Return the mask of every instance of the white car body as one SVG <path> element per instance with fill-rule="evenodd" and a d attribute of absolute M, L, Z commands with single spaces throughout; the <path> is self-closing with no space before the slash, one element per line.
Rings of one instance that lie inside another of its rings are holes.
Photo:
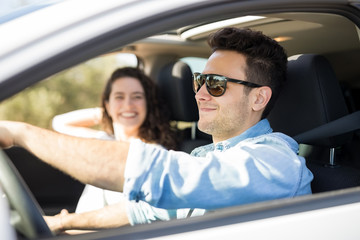
<path fill-rule="evenodd" d="M 114 0 L 68 0 L 29 13 L 19 18 L 0 24 L 0 92 L 1 100 L 9 97 L 37 81 L 65 68 L 110 50 L 114 46 L 121 46 L 151 36 L 152 34 L 181 26 L 180 19 L 189 24 L 204 16 L 209 16 L 219 2 L 215 1 L 171 0 L 122 1 Z M 131 228 L 114 229 L 76 236 L 62 236 L 61 239 L 200 239 L 310 239 L 360 239 L 360 231 L 358 226 L 360 221 L 360 187 L 312 195 L 293 199 L 285 199 L 226 209 L 207 216 Z M 5 198 L 0 198 L 0 235 L 2 239 L 14 239 L 13 230 L 8 223 L 8 206 Z M 256 7 L 256 2 L 275 8 L 284 5 L 292 7 L 291 1 L 272 1 L 267 4 L 263 1 L 254 1 L 250 3 L 244 2 L 244 11 L 249 12 Z M 310 6 L 312 1 L 298 1 L 292 5 L 301 9 L 301 3 Z M 314 1 L 323 4 L 347 3 L 347 1 Z M 110 38 L 114 31 L 123 33 L 121 40 L 116 35 L 112 42 Z M 103 38 L 108 33 L 105 46 L 100 45 L 98 40 Z M 196 14 L 202 6 L 205 9 L 201 16 Z M 360 5 L 360 1 L 352 1 L 353 6 Z M 24 82 L 13 81 L 22 78 L 27 78 Z M 165 17 L 168 26 L 163 25 Z"/>

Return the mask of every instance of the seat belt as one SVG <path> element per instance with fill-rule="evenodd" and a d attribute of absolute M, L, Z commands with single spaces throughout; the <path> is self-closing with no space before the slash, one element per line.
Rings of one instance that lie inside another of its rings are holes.
<path fill-rule="evenodd" d="M 350 132 L 355 130 L 360 129 L 360 111 L 355 111 L 357 112 L 352 113 L 330 122 L 305 132 L 297 135 L 293 137 L 297 142 L 301 143 L 305 143 L 309 140 L 313 140 L 318 139 L 331 137 Z"/>

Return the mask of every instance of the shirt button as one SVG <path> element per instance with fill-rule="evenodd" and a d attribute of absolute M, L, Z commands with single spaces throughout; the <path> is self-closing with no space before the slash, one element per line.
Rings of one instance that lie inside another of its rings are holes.
<path fill-rule="evenodd" d="M 216 150 L 221 151 L 225 148 L 224 147 L 222 144 L 218 144 L 217 146 L 216 144 Z"/>

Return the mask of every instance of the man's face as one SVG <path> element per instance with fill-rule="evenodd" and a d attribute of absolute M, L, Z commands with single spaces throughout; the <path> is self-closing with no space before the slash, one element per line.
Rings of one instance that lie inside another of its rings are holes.
<path fill-rule="evenodd" d="M 219 97 L 213 97 L 207 92 L 205 83 L 200 89 L 195 96 L 199 110 L 199 119 L 198 126 L 200 130 L 213 136 L 213 140 L 215 143 L 238 135 L 253 125 L 248 95 L 244 94 L 244 85 L 228 82 L 225 94 Z M 218 50 L 211 55 L 203 71 L 203 74 L 216 74 L 225 76 L 231 78 L 247 81 L 245 73 L 246 64 L 246 60 L 245 56 L 234 51 L 222 50 Z"/>

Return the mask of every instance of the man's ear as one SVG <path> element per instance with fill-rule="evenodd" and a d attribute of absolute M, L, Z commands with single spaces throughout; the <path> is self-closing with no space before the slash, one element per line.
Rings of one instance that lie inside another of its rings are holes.
<path fill-rule="evenodd" d="M 268 103 L 272 95 L 272 91 L 270 87 L 266 86 L 262 86 L 264 87 L 257 88 L 253 90 L 254 97 L 254 101 L 252 107 L 253 110 L 256 111 L 260 111 L 264 109 Z"/>

